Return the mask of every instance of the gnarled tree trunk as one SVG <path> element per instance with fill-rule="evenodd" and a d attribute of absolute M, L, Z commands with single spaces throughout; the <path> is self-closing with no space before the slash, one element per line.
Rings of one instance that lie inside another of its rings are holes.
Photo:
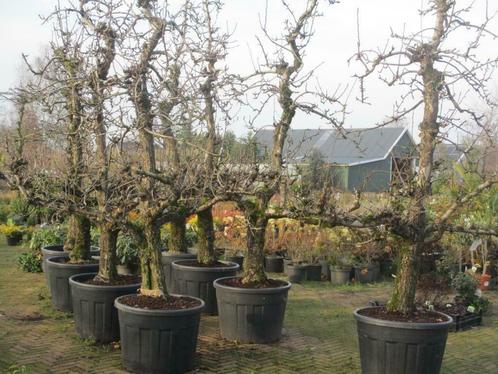
<path fill-rule="evenodd" d="M 198 250 L 197 258 L 199 263 L 206 264 L 206 265 L 213 264 L 216 260 L 214 245 L 214 241 L 215 237 L 214 232 L 212 211 L 210 208 L 198 213 L 198 242 L 197 246 Z"/>

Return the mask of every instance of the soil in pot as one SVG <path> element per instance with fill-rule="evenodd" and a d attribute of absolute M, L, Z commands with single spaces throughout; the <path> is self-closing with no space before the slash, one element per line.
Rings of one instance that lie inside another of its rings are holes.
<path fill-rule="evenodd" d="M 121 296 L 136 293 L 140 286 L 140 277 L 134 276 L 120 276 L 111 284 L 94 280 L 96 273 L 87 273 L 72 276 L 69 280 L 71 291 L 73 306 L 73 312 L 76 330 L 80 337 L 85 338 L 90 338 L 102 343 L 107 343 L 119 340 L 119 327 L 118 314 L 117 310 L 114 306 L 114 300 Z"/>
<path fill-rule="evenodd" d="M 380 276 L 380 265 L 377 263 L 373 263 L 371 264 L 367 264 L 363 265 L 355 266 L 355 281 L 362 283 L 370 283 L 378 281 Z"/>
<path fill-rule="evenodd" d="M 175 284 L 172 267 L 171 266 L 172 262 L 179 260 L 196 259 L 197 256 L 192 253 L 168 252 L 164 251 L 162 253 L 161 261 L 165 278 L 167 290 L 171 293 L 175 293 L 176 292 L 175 288 Z"/>
<path fill-rule="evenodd" d="M 165 298 L 150 297 L 139 295 L 126 295 L 115 299 L 115 305 L 118 311 L 121 341 L 121 351 L 124 367 L 130 371 L 140 373 L 182 373 L 190 371 L 194 368 L 200 317 L 204 302 L 198 298 L 172 295 Z"/>
<path fill-rule="evenodd" d="M 184 295 L 193 296 L 202 299 L 205 303 L 205 307 L 202 313 L 213 315 L 218 315 L 218 310 L 216 296 L 216 292 L 214 288 L 213 283 L 216 279 L 229 276 L 235 276 L 240 265 L 232 262 L 217 262 L 208 266 L 198 263 L 197 260 L 180 260 L 172 263 L 173 275 L 175 280 L 175 284 L 174 288 L 176 293 Z"/>
<path fill-rule="evenodd" d="M 283 257 L 279 256 L 272 255 L 270 256 L 266 256 L 265 259 L 265 270 L 268 272 L 278 273 L 282 273 L 283 271 Z"/>
<path fill-rule="evenodd" d="M 425 311 L 420 311 L 410 315 L 394 312 L 389 312 L 383 307 L 370 307 L 356 310 L 354 314 L 357 321 L 357 328 L 359 340 L 362 374 L 438 374 L 441 367 L 449 327 L 452 321 L 450 317 L 441 313 Z"/>
<path fill-rule="evenodd" d="M 306 267 L 305 276 L 307 281 L 321 281 L 321 274 L 322 268 L 320 264 L 307 264 Z"/>
<path fill-rule="evenodd" d="M 71 291 L 69 283 L 69 278 L 74 275 L 80 274 L 97 272 L 99 265 L 97 262 L 72 264 L 67 261 L 69 261 L 68 257 L 62 256 L 52 257 L 46 260 L 45 270 L 51 295 L 51 299 L 53 307 L 64 312 L 72 312 L 72 302 Z"/>
<path fill-rule="evenodd" d="M 220 330 L 221 336 L 226 339 L 243 343 L 268 343 L 278 341 L 281 337 L 288 292 L 291 286 L 289 282 L 277 280 L 269 280 L 264 284 L 253 285 L 241 284 L 241 278 L 229 277 L 219 279 L 214 282 L 218 302 Z"/>
<path fill-rule="evenodd" d="M 289 281 L 289 282 L 294 283 L 300 283 L 305 279 L 306 273 L 306 265 L 294 264 L 291 263 L 287 265 L 287 273 Z"/>
<path fill-rule="evenodd" d="M 341 285 L 349 283 L 351 279 L 351 272 L 352 268 L 350 267 L 330 266 L 330 279 L 331 283 L 337 285 Z"/>

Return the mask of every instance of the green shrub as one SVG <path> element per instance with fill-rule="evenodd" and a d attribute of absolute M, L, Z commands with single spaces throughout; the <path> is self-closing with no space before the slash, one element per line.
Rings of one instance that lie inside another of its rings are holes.
<path fill-rule="evenodd" d="M 30 272 L 34 273 L 43 271 L 42 270 L 41 265 L 42 262 L 41 257 L 42 259 L 41 254 L 31 251 L 30 252 L 26 252 L 20 255 L 18 262 L 19 266 L 22 270 L 26 272 Z"/>
<path fill-rule="evenodd" d="M 134 265 L 138 264 L 138 246 L 131 236 L 124 234 L 119 234 L 117 242 L 117 252 L 116 252 L 119 263 L 125 265 Z"/>
<path fill-rule="evenodd" d="M 61 245 L 64 243 L 66 236 L 66 227 L 61 225 L 57 225 L 55 226 L 47 226 L 36 228 L 33 232 L 31 236 L 31 240 L 29 246 L 32 251 L 37 252 L 41 251 L 41 247 L 48 245 Z"/>
<path fill-rule="evenodd" d="M 478 280 L 472 275 L 467 272 L 460 272 L 454 276 L 451 283 L 452 287 L 463 300 L 466 304 L 470 304 L 474 300 L 478 284 Z"/>

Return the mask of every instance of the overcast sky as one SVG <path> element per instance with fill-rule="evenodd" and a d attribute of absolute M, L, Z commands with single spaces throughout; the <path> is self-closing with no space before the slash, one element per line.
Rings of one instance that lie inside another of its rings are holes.
<path fill-rule="evenodd" d="M 430 20 L 422 21 L 418 14 L 418 9 L 427 0 L 342 0 L 339 4 L 327 6 L 328 1 L 324 0 L 321 5 L 323 16 L 316 22 L 316 33 L 306 53 L 305 63 L 308 68 L 321 64 L 316 76 L 322 86 L 333 92 L 338 85 L 352 85 L 354 81 L 351 77 L 357 72 L 346 60 L 355 52 L 357 39 L 356 22 L 357 9 L 359 9 L 362 47 L 374 49 L 384 45 L 390 34 L 390 29 L 402 32 L 403 28 L 409 31 L 417 31 L 421 26 L 430 27 Z M 39 15 L 47 15 L 54 7 L 56 0 L 0 0 L 0 91 L 4 91 L 15 84 L 19 77 L 22 64 L 21 53 L 34 57 L 51 38 L 50 26 L 43 25 Z M 228 60 L 229 65 L 236 70 L 247 71 L 251 68 L 251 55 L 257 54 L 254 41 L 259 29 L 259 19 L 264 13 L 268 3 L 268 22 L 276 34 L 286 14 L 278 0 L 227 0 L 220 20 L 224 27 L 234 30 L 234 45 Z M 368 127 L 392 112 L 393 102 L 398 94 L 397 90 L 388 88 L 373 78 L 367 86 L 372 105 L 362 105 L 354 99 L 358 92 L 354 91 L 349 101 L 347 127 Z M 311 117 L 299 115 L 293 125 L 303 128 L 320 126 L 320 122 Z M 485 0 L 477 0 L 470 18 L 479 19 L 485 12 Z M 489 40 L 482 45 L 489 53 L 498 52 L 498 41 Z M 269 107 L 263 120 L 267 123 L 272 123 L 273 110 Z M 490 0 L 489 12 L 498 10 L 498 0 Z M 303 7 L 305 0 L 290 0 L 291 4 Z M 498 32 L 498 19 L 492 25 Z M 414 119 L 415 136 L 418 119 Z M 459 3 L 466 4 L 471 0 L 460 0 Z"/>

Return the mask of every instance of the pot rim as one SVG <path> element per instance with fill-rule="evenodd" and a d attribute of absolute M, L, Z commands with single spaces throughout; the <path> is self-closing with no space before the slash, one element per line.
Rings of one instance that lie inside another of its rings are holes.
<path fill-rule="evenodd" d="M 218 261 L 233 266 L 225 267 L 201 267 L 182 265 L 181 262 L 192 261 L 190 260 L 176 260 L 171 263 L 172 267 L 176 269 L 187 270 L 199 272 L 227 272 L 240 269 L 240 265 L 234 262 L 226 261 Z"/>
<path fill-rule="evenodd" d="M 282 286 L 278 287 L 266 288 L 242 288 L 229 286 L 221 284 L 220 281 L 229 279 L 242 278 L 235 276 L 231 276 L 229 277 L 224 277 L 216 279 L 213 283 L 213 286 L 216 288 L 225 289 L 230 291 L 235 292 L 246 294 L 269 294 L 278 293 L 290 289 L 292 284 L 288 281 L 280 279 L 278 280 L 287 283 Z"/>
<path fill-rule="evenodd" d="M 70 277 L 69 276 L 69 281 L 70 285 L 77 285 L 77 287 L 86 289 L 91 290 L 91 289 L 96 290 L 96 289 L 101 290 L 118 290 L 136 287 L 137 289 L 140 288 L 141 283 L 136 283 L 124 285 L 98 285 L 83 283 L 75 279 L 79 277 L 90 276 L 94 276 L 98 274 L 97 272 L 89 272 L 85 273 L 76 274 Z"/>
<path fill-rule="evenodd" d="M 116 298 L 114 302 L 114 306 L 119 310 L 133 314 L 138 315 L 149 316 L 153 317 L 158 316 L 168 317 L 189 315 L 194 314 L 201 313 L 205 306 L 205 302 L 201 299 L 193 296 L 188 295 L 170 294 L 170 296 L 181 297 L 186 297 L 194 299 L 200 302 L 201 304 L 197 306 L 186 309 L 167 310 L 159 309 L 146 309 L 128 306 L 121 303 L 119 299 L 129 296 L 135 296 L 138 294 L 128 294 Z"/>
<path fill-rule="evenodd" d="M 353 268 L 353 266 L 341 266 L 329 265 L 330 270 L 339 271 L 348 271 L 350 272 Z"/>
<path fill-rule="evenodd" d="M 286 265 L 288 267 L 304 269 L 309 266 L 306 264 L 300 264 L 290 263 Z"/>
<path fill-rule="evenodd" d="M 284 259 L 284 257 L 279 255 L 278 255 L 268 254 L 270 255 L 265 255 L 265 258 L 274 259 Z"/>
<path fill-rule="evenodd" d="M 97 263 L 76 264 L 68 263 L 64 263 L 54 262 L 54 260 L 59 259 L 66 259 L 69 257 L 65 256 L 56 256 L 46 259 L 46 260 L 50 265 L 50 266 L 62 268 L 72 268 L 76 267 L 85 268 L 94 268 L 96 265 L 98 269 L 99 264 Z"/>
<path fill-rule="evenodd" d="M 357 308 L 354 312 L 354 316 L 357 321 L 376 326 L 412 330 L 428 330 L 443 329 L 447 329 L 453 321 L 452 317 L 446 314 L 439 312 L 434 312 L 443 316 L 449 320 L 443 322 L 427 323 L 404 322 L 384 320 L 370 317 L 359 314 L 359 311 L 368 309 L 383 308 L 379 306 L 374 307 L 367 307 Z"/>
<path fill-rule="evenodd" d="M 165 250 L 161 250 L 161 255 L 165 257 L 183 256 L 187 255 L 188 256 L 192 256 L 196 257 L 197 255 L 193 253 L 189 252 L 172 252 Z"/>

